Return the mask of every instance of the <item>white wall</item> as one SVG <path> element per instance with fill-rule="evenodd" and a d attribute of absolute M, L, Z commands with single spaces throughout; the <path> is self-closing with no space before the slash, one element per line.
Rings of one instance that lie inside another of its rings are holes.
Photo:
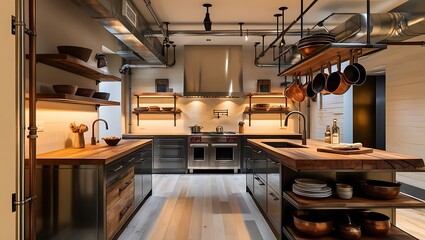
<path fill-rule="evenodd" d="M 290 119 L 289 127 L 288 129 L 280 127 L 279 115 L 252 115 L 252 126 L 248 127 L 248 116 L 243 114 L 244 109 L 248 106 L 248 98 L 230 99 L 200 98 L 179 98 L 177 102 L 177 107 L 181 109 L 182 113 L 178 118 L 176 127 L 173 126 L 172 115 L 140 115 L 140 126 L 137 126 L 136 120 L 136 116 L 132 114 L 132 133 L 155 133 L 159 132 L 180 133 L 186 133 L 190 132 L 189 126 L 197 124 L 203 126 L 203 131 L 215 131 L 216 125 L 222 125 L 225 131 L 238 131 L 238 121 L 245 121 L 245 133 L 278 133 L 293 132 L 297 126 L 295 117 Z M 132 82 L 132 94 L 144 92 L 155 92 L 155 79 L 160 78 L 164 78 L 169 79 L 169 86 L 174 92 L 183 93 L 183 73 L 184 67 L 183 46 L 177 46 L 177 61 L 175 66 L 165 69 L 161 68 L 141 69 L 133 69 Z M 243 47 L 243 66 L 244 92 L 256 92 L 257 84 L 257 79 L 271 79 L 273 92 L 283 91 L 280 85 L 284 78 L 277 77 L 277 67 L 269 67 L 259 68 L 254 65 L 254 51 L 253 47 Z M 146 98 L 142 98 L 139 106 L 172 106 L 172 99 Z M 272 105 L 285 105 L 284 98 L 268 98 L 256 99 L 252 103 L 269 103 Z M 229 115 L 218 118 L 213 115 L 213 109 L 229 109 Z M 133 108 L 136 107 L 136 98 L 133 96 Z M 293 107 L 291 102 L 288 102 L 288 106 Z"/>
<path fill-rule="evenodd" d="M 361 61 L 367 69 L 384 69 L 386 73 L 386 149 L 389 151 L 413 155 L 425 159 L 425 97 L 424 93 L 425 89 L 425 48 L 420 46 L 388 46 L 388 49 L 373 55 Z M 425 174 L 421 173 L 397 173 L 397 180 L 425 189 Z M 425 41 L 425 35 L 411 40 L 412 41 Z"/>
<path fill-rule="evenodd" d="M 15 60 L 15 38 L 11 33 L 11 16 L 15 14 L 15 1 L 11 0 L 4 0 L 0 9 L 0 37 L 2 46 L 1 49 L 2 56 L 0 59 L 0 67 L 2 75 L 2 84 L 0 90 L 0 97 L 2 116 L 0 119 L 0 124 L 2 127 L 2 134 L 3 138 L 0 145 L 0 149 L 2 156 L 0 163 L 0 230 L 2 239 L 16 239 L 16 214 L 11 212 L 11 197 L 12 193 L 16 192 L 16 175 L 17 147 L 16 143 L 17 139 L 16 111 Z"/>
<path fill-rule="evenodd" d="M 70 0 L 57 1 L 53 0 L 39 0 L 37 3 L 37 53 L 57 53 L 56 45 L 75 45 L 94 49 L 88 62 L 91 65 L 96 66 L 95 54 L 101 52 L 104 46 L 114 51 L 118 48 L 118 43 L 115 37 L 105 30 L 100 24 L 89 17 L 77 6 Z M 86 142 L 90 145 L 91 129 L 91 125 L 94 120 L 98 118 L 98 113 L 94 106 L 45 102 L 37 102 L 37 119 L 44 127 L 44 131 L 38 133 L 37 146 L 37 152 L 40 153 L 72 146 L 73 134 L 69 128 L 69 124 L 74 121 L 77 125 L 84 124 L 89 127 L 89 132 L 84 133 Z M 96 86 L 95 81 L 43 64 L 37 63 L 37 92 L 46 92 L 53 91 L 50 85 L 57 84 L 69 84 L 78 85 L 78 87 L 100 89 Z M 118 68 L 119 64 L 108 54 L 108 62 L 112 63 L 103 69 L 119 77 Z M 97 123 L 94 130 L 97 137 Z"/>

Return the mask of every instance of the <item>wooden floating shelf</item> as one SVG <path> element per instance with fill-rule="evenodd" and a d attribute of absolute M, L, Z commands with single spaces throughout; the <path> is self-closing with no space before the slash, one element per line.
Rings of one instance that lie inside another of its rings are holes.
<path fill-rule="evenodd" d="M 251 109 L 248 107 L 246 107 L 243 113 L 246 114 L 287 114 L 289 112 L 289 108 L 288 107 L 276 108 L 271 108 L 268 110 L 257 110 Z"/>
<path fill-rule="evenodd" d="M 36 58 L 38 62 L 51 66 L 73 73 L 96 81 L 121 81 L 120 78 L 108 73 L 79 59 L 69 55 L 65 54 L 37 54 Z"/>
<path fill-rule="evenodd" d="M 286 96 L 281 93 L 283 92 L 274 92 L 266 93 L 258 92 L 254 92 L 252 93 L 248 93 L 250 94 L 246 95 L 247 97 L 260 98 L 286 98 Z"/>
<path fill-rule="evenodd" d="M 103 106 L 118 106 L 121 104 L 118 102 L 112 101 L 95 98 L 85 97 L 76 95 L 66 94 L 54 93 L 52 94 L 45 93 L 41 94 L 37 94 L 37 101 L 46 101 L 63 103 L 76 104 L 92 105 Z"/>
<path fill-rule="evenodd" d="M 133 96 L 140 97 L 144 97 L 149 98 L 147 97 L 156 98 L 165 98 L 182 97 L 182 94 L 170 92 L 156 92 L 154 93 L 142 93 L 136 94 Z"/>
<path fill-rule="evenodd" d="M 368 199 L 356 196 L 354 196 L 350 199 L 347 200 L 338 198 L 338 197 L 333 195 L 329 197 L 325 198 L 320 198 L 314 199 L 306 198 L 299 196 L 295 194 L 291 191 L 284 191 L 282 195 L 285 199 L 298 209 L 354 209 L 377 208 L 425 208 L 425 202 L 409 196 L 401 192 L 397 198 L 389 200 L 378 200 Z"/>
<path fill-rule="evenodd" d="M 179 109 L 175 111 L 133 111 L 133 114 L 139 115 L 146 114 L 180 114 L 182 111 Z"/>
<path fill-rule="evenodd" d="M 389 233 L 383 238 L 379 238 L 377 239 L 394 240 L 414 240 L 418 239 L 414 237 L 400 229 L 394 226 L 393 225 L 390 229 Z M 313 238 L 307 238 L 309 237 L 302 236 L 296 231 L 295 226 L 283 226 L 282 230 L 285 236 L 292 240 L 310 240 Z M 313 239 L 322 240 L 335 240 L 340 239 L 342 238 L 338 236 L 333 232 L 328 236 L 320 238 L 315 238 Z M 375 240 L 378 238 L 374 237 L 370 237 L 362 234 L 361 240 Z"/>
<path fill-rule="evenodd" d="M 387 48 L 385 44 L 368 44 L 354 43 L 331 43 L 319 49 L 299 62 L 284 71 L 279 73 L 278 76 L 291 76 L 297 73 L 306 74 L 311 68 L 314 72 L 320 70 L 320 66 L 331 62 L 331 64 L 336 64 L 338 54 L 341 58 L 341 61 L 346 61 L 350 59 L 350 51 L 353 49 L 357 49 L 362 52 L 357 56 L 360 57 L 365 56 Z"/>

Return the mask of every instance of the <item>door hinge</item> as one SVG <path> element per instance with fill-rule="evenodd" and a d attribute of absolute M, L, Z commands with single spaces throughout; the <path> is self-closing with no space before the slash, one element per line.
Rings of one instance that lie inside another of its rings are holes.
<path fill-rule="evenodd" d="M 15 212 L 16 210 L 16 203 L 15 205 L 16 199 L 16 193 L 13 193 L 12 196 L 12 212 Z"/>
<path fill-rule="evenodd" d="M 12 15 L 11 18 L 11 31 L 12 35 L 15 35 L 16 30 L 15 25 L 15 16 Z"/>

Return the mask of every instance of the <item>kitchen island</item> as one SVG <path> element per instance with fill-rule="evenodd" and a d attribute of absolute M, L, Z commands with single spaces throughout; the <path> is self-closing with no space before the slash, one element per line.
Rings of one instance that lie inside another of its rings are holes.
<path fill-rule="evenodd" d="M 292 212 L 297 209 L 308 211 L 322 210 L 336 214 L 344 214 L 348 212 L 356 214 L 361 211 L 368 210 L 384 213 L 391 218 L 392 226 L 389 233 L 385 239 L 416 239 L 395 226 L 395 208 L 425 208 L 425 202 L 401 193 L 397 198 L 385 201 L 366 198 L 358 191 L 359 180 L 366 179 L 374 179 L 395 182 L 395 173 L 399 171 L 425 171 L 423 159 L 412 156 L 373 149 L 373 153 L 361 154 L 352 154 L 348 155 L 320 152 L 316 149 L 327 147 L 322 141 L 308 140 L 307 146 L 301 145 L 301 141 L 284 139 L 248 139 L 248 148 L 252 150 L 250 155 L 247 159 L 247 191 L 251 193 L 255 201 L 269 222 L 276 235 L 283 239 L 306 239 L 296 231 L 294 226 Z M 336 183 L 347 183 L 353 185 L 355 190 L 353 197 L 349 200 L 341 199 L 334 195 L 324 198 L 307 198 L 296 195 L 292 191 L 292 186 L 296 178 L 314 178 L 325 182 L 334 189 Z M 336 239 L 341 238 L 333 231 L 326 239 Z"/>
<path fill-rule="evenodd" d="M 117 146 L 109 146 L 104 143 L 100 143 L 96 145 L 87 145 L 81 149 L 68 148 L 37 155 L 37 239 L 111 239 L 118 234 L 136 211 L 152 193 L 152 140 L 146 139 L 138 139 L 136 140 L 121 140 Z"/>

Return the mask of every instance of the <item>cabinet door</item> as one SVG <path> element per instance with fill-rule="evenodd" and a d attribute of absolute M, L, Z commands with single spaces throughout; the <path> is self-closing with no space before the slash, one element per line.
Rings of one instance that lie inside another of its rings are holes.
<path fill-rule="evenodd" d="M 253 189 L 254 179 L 254 174 L 253 170 L 254 160 L 251 158 L 248 157 L 244 159 L 246 168 L 246 183 L 247 189 L 248 187 L 252 194 L 254 189 L 254 187 Z"/>
<path fill-rule="evenodd" d="M 254 166 L 254 173 L 258 174 L 262 179 L 266 181 L 267 179 L 267 158 L 265 152 L 256 148 L 253 148 Z"/>
<path fill-rule="evenodd" d="M 258 174 L 254 174 L 254 195 L 255 199 L 265 213 L 267 211 L 266 207 L 267 197 L 266 195 L 267 191 L 266 183 Z"/>
<path fill-rule="evenodd" d="M 143 198 L 147 196 L 148 194 L 152 189 L 152 170 L 153 166 L 152 155 L 152 145 L 150 145 L 144 148 L 144 159 L 142 162 L 142 166 L 143 172 L 142 170 L 143 185 L 142 190 L 143 188 L 143 192 L 142 194 Z"/>
<path fill-rule="evenodd" d="M 272 157 L 273 156 L 268 156 L 267 159 L 267 184 L 275 191 L 279 193 L 281 188 L 280 187 L 280 162 Z"/>
<path fill-rule="evenodd" d="M 279 193 L 274 190 L 269 186 L 268 185 L 267 204 L 267 214 L 274 227 L 277 232 L 280 232 L 281 226 L 281 197 Z"/>

